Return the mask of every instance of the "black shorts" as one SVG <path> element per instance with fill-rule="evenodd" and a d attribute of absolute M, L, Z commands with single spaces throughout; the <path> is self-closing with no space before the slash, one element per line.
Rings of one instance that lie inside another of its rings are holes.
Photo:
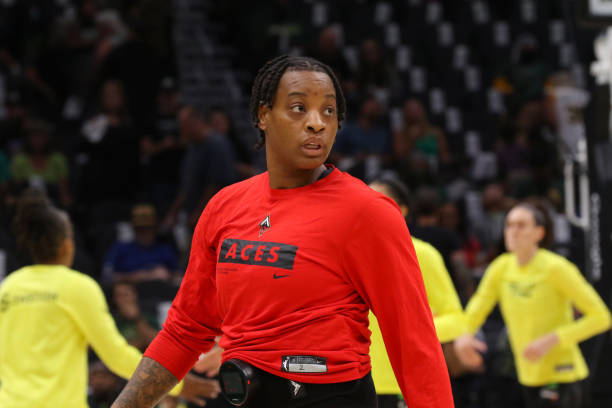
<path fill-rule="evenodd" d="M 573 382 L 571 383 L 563 383 L 538 387 L 531 387 L 523 386 L 523 392 L 526 408 L 583 408 L 583 382 Z"/>
<path fill-rule="evenodd" d="M 370 373 L 360 379 L 346 382 L 325 384 L 297 383 L 271 374 L 255 368 L 261 385 L 256 397 L 253 402 L 248 404 L 246 408 L 377 408 L 377 401 L 373 381 Z M 299 393 L 295 397 L 296 383 L 299 388 Z"/>

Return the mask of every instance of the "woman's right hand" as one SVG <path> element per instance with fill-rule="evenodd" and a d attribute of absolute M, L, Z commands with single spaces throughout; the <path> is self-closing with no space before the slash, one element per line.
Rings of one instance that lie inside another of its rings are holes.
<path fill-rule="evenodd" d="M 454 346 L 455 352 L 461 363 L 467 367 L 474 369 L 481 367 L 483 363 L 482 353 L 487 352 L 487 347 L 485 343 L 477 339 L 471 334 L 466 334 L 459 337 L 454 340 Z"/>
<path fill-rule="evenodd" d="M 180 394 L 180 397 L 186 399 L 199 406 L 205 406 L 206 402 L 205 399 L 215 399 L 221 391 L 220 385 L 217 380 L 207 379 L 188 373 L 183 380 L 183 388 Z"/>
<path fill-rule="evenodd" d="M 221 366 L 221 362 L 223 350 L 220 346 L 216 345 L 209 351 L 205 354 L 201 355 L 199 359 L 195 364 L 193 368 L 195 372 L 201 373 L 205 373 L 208 377 L 212 377 L 216 376 L 219 372 Z"/>

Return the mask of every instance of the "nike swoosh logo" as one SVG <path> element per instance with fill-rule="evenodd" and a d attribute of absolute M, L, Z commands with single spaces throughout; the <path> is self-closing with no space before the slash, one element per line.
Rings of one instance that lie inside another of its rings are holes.
<path fill-rule="evenodd" d="M 275 272 L 273 275 L 273 279 L 278 279 L 286 277 L 288 277 L 291 275 L 277 275 Z"/>

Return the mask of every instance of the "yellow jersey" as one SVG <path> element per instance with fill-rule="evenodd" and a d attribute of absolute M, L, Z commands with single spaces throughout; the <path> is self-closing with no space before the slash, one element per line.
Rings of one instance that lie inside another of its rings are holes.
<path fill-rule="evenodd" d="M 413 243 L 423 278 L 429 305 L 431 309 L 437 335 L 441 343 L 446 343 L 465 333 L 467 329 L 464 323 L 463 313 L 460 301 L 440 253 L 430 244 L 416 238 L 412 238 Z M 396 380 L 387 354 L 378 323 L 374 315 L 371 311 L 369 316 L 370 322 L 371 338 L 370 355 L 372 367 L 372 374 L 377 394 L 402 394 Z"/>
<path fill-rule="evenodd" d="M 124 378 L 129 378 L 141 359 L 141 353 L 127 343 L 117 330 L 100 287 L 92 278 L 61 265 L 35 265 L 22 268 L 8 276 L 0 287 L 0 408 L 55 408 L 60 407 L 87 408 L 86 396 L 87 382 L 87 348 L 90 344 L 96 353 L 111 371 Z M 183 385 L 175 387 L 172 394 L 177 395 Z"/>
<path fill-rule="evenodd" d="M 466 322 L 471 333 L 477 331 L 493 308 L 498 302 L 506 325 L 520 383 L 527 386 L 539 386 L 551 383 L 563 383 L 577 381 L 588 377 L 588 369 L 577 343 L 610 328 L 610 312 L 596 292 L 583 277 L 577 267 L 566 259 L 545 249 L 539 249 L 535 256 L 525 266 L 519 266 L 516 256 L 510 253 L 501 254 L 489 266 L 476 292 L 466 307 Z M 532 362 L 523 357 L 524 350 L 533 340 L 552 332 L 558 335 L 560 342 L 539 360 Z M 573 306 L 584 315 L 575 321 Z"/>

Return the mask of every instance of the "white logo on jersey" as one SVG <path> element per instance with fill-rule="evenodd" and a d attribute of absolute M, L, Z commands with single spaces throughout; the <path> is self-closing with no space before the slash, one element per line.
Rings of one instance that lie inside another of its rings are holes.
<path fill-rule="evenodd" d="M 289 381 L 292 387 L 293 397 L 296 397 L 298 394 L 302 386 L 302 384 L 291 380 Z"/>
<path fill-rule="evenodd" d="M 269 213 L 261 223 L 260 221 L 259 228 L 260 226 L 259 234 L 260 238 L 271 226 L 270 220 L 270 216 Z"/>

